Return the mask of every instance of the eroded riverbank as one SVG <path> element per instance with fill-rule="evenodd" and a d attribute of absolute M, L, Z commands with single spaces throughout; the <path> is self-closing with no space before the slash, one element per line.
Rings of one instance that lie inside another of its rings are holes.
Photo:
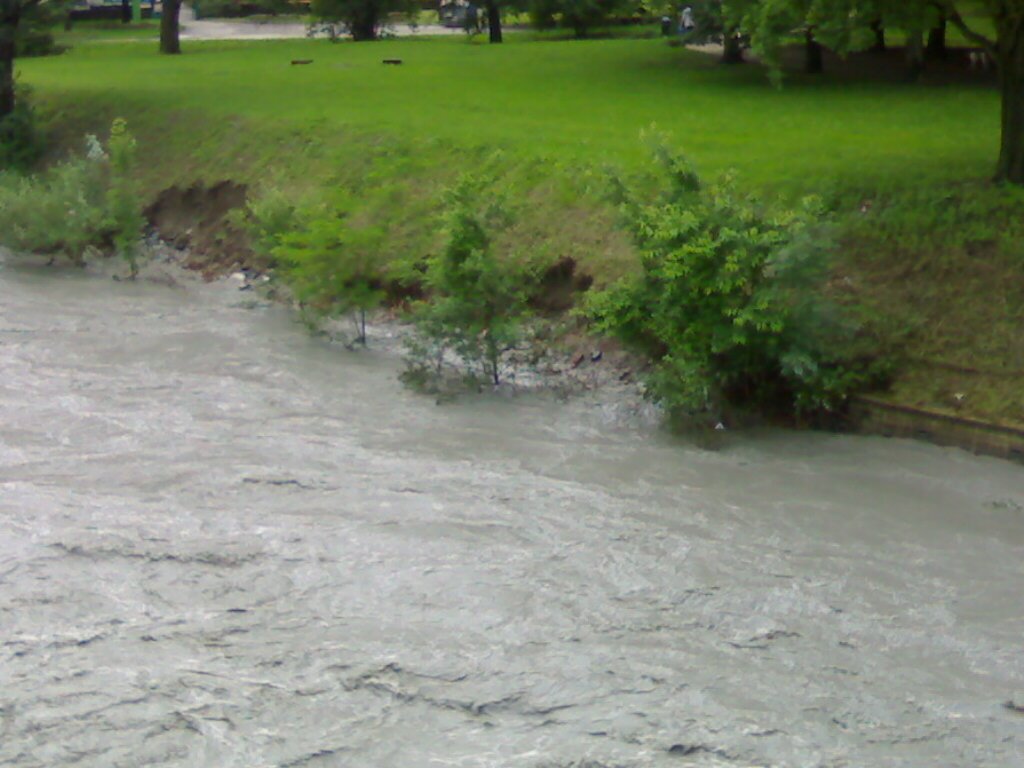
<path fill-rule="evenodd" d="M 119 284 L 82 273 L 0 265 L 0 718 L 0 765 L 351 766 L 805 766 L 1015 765 L 1024 759 L 1021 716 L 1002 705 L 1023 690 L 1024 476 L 1019 466 L 908 442 L 829 435 L 772 433 L 736 438 L 714 453 L 679 442 L 595 397 L 472 397 L 446 407 L 401 389 L 392 355 L 350 354 L 300 333 L 283 307 L 249 305 L 232 284 Z"/>

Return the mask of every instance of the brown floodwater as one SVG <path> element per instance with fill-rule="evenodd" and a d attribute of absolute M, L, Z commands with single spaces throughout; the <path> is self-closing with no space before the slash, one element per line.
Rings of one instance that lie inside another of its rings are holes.
<path fill-rule="evenodd" d="M 1024 717 L 1003 705 L 1024 698 L 1024 474 L 1020 466 L 911 442 L 811 433 L 730 434 L 716 452 L 671 438 L 612 399 L 593 394 L 561 402 L 541 395 L 479 396 L 444 406 L 402 389 L 395 358 L 380 352 L 350 353 L 305 335 L 280 307 L 243 305 L 237 286 L 125 284 L 94 274 L 0 263 L 0 766 L 198 766 L 251 768 L 297 766 L 582 768 L 652 766 L 1024 766 Z"/>

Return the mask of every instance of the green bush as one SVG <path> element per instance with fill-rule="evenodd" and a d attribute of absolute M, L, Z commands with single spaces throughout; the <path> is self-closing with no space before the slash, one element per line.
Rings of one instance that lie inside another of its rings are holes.
<path fill-rule="evenodd" d="M 73 159 L 55 166 L 36 176 L 5 175 L 0 180 L 0 244 L 16 251 L 66 255 L 74 263 L 83 264 L 88 250 L 102 239 L 105 218 L 102 167 L 95 156 Z"/>
<path fill-rule="evenodd" d="M 26 170 L 36 163 L 42 154 L 43 148 L 37 127 L 34 111 L 31 106 L 28 93 L 19 88 L 15 110 L 0 120 L 0 171 Z"/>
<path fill-rule="evenodd" d="M 49 29 L 30 28 L 19 35 L 16 42 L 17 43 L 17 58 L 37 57 L 54 55 L 63 52 L 65 49 L 57 45 L 53 34 Z"/>
<path fill-rule="evenodd" d="M 89 252 L 109 248 L 119 251 L 128 259 L 132 274 L 136 273 L 137 243 L 143 223 L 139 197 L 133 185 L 134 142 L 122 121 L 115 121 L 107 149 L 95 136 L 87 137 L 85 154 L 56 165 L 37 175 L 0 174 L 0 244 L 13 250 L 65 256 L 77 264 L 83 264 Z"/>
<path fill-rule="evenodd" d="M 559 10 L 558 0 L 531 0 L 528 4 L 528 14 L 531 24 L 535 29 L 540 30 L 552 29 L 557 25 L 556 14 Z"/>
<path fill-rule="evenodd" d="M 279 276 L 291 290 L 308 321 L 315 322 L 325 318 L 349 315 L 356 326 L 356 343 L 366 344 L 366 313 L 382 304 L 387 274 L 380 260 L 380 246 L 385 234 L 380 227 L 355 225 L 352 204 L 344 197 L 314 205 L 295 207 L 277 193 L 250 207 L 250 225 L 257 251 L 270 258 Z"/>
<path fill-rule="evenodd" d="M 489 195 L 482 180 L 466 175 L 445 194 L 447 243 L 440 252 L 428 258 L 423 280 L 429 298 L 415 307 L 412 315 L 417 331 L 410 350 L 409 369 L 421 374 L 432 363 L 438 371 L 447 351 L 473 367 L 480 366 L 484 376 L 496 385 L 500 383 L 503 355 L 520 341 L 523 323 L 528 315 L 528 298 L 535 279 L 535 270 L 511 260 L 499 260 L 495 254 L 490 233 L 509 224 L 509 215 L 503 200 Z"/>
<path fill-rule="evenodd" d="M 589 31 L 606 21 L 619 10 L 626 6 L 618 0 L 557 0 L 557 12 L 562 26 L 573 30 L 575 35 L 580 38 L 586 37 Z"/>
<path fill-rule="evenodd" d="M 257 198 L 248 200 L 245 211 L 233 219 L 233 223 L 246 230 L 249 236 L 254 253 L 268 264 L 274 265 L 273 251 L 280 245 L 281 238 L 299 227 L 299 204 L 275 188 L 271 188 Z"/>
<path fill-rule="evenodd" d="M 614 335 L 655 361 L 647 389 L 672 417 L 719 412 L 726 404 L 767 411 L 806 412 L 835 409 L 854 390 L 872 377 L 874 370 L 850 360 L 855 330 L 823 296 L 831 241 L 817 201 L 807 198 L 797 210 L 776 210 L 739 191 L 731 178 L 705 186 L 685 159 L 658 143 L 654 152 L 661 175 L 650 194 L 651 185 L 632 185 L 614 177 L 615 195 L 642 260 L 641 272 L 589 298 L 585 310 L 600 331 Z"/>
<path fill-rule="evenodd" d="M 306 9 L 300 3 L 294 3 L 289 0 L 200 0 L 192 5 L 198 18 L 238 18 L 259 15 L 271 15 L 300 13 Z"/>

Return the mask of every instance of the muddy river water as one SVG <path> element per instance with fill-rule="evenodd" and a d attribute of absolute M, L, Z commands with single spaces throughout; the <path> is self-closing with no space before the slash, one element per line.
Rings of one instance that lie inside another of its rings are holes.
<path fill-rule="evenodd" d="M 540 396 L 483 396 L 444 406 L 400 388 L 394 359 L 379 353 L 349 353 L 304 335 L 282 309 L 242 307 L 236 285 L 174 287 L 0 263 L 0 766 L 427 767 L 596 768 L 618 766 L 1024 766 L 1024 717 L 1003 704 L 1024 699 L 1024 468 L 912 442 L 817 434 L 734 435 L 716 452 L 705 451 L 633 421 L 592 394 L 566 403 Z"/>

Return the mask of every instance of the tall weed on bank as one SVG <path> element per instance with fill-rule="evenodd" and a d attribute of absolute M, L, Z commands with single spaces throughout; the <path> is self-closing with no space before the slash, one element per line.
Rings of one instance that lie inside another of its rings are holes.
<path fill-rule="evenodd" d="M 449 353 L 473 370 L 478 368 L 485 378 L 496 386 L 501 382 L 503 356 L 520 342 L 524 323 L 529 315 L 528 298 L 536 280 L 535 270 L 514 258 L 500 259 L 494 251 L 494 233 L 510 226 L 511 216 L 507 200 L 491 188 L 492 184 L 484 178 L 466 174 L 445 194 L 445 223 L 446 243 L 440 252 L 428 258 L 423 278 L 428 297 L 413 308 L 412 317 L 417 331 L 410 343 L 405 380 L 412 382 L 438 376 L 444 359 Z"/>
<path fill-rule="evenodd" d="M 367 344 L 367 313 L 382 304 L 388 272 L 379 255 L 384 235 L 383 228 L 356 221 L 357 207 L 345 194 L 337 193 L 324 200 L 296 204 L 280 193 L 272 191 L 249 205 L 247 223 L 257 253 L 273 266 L 276 274 L 291 291 L 308 325 L 316 326 L 325 319 L 346 316 L 352 319 L 355 329 L 354 343 Z"/>

